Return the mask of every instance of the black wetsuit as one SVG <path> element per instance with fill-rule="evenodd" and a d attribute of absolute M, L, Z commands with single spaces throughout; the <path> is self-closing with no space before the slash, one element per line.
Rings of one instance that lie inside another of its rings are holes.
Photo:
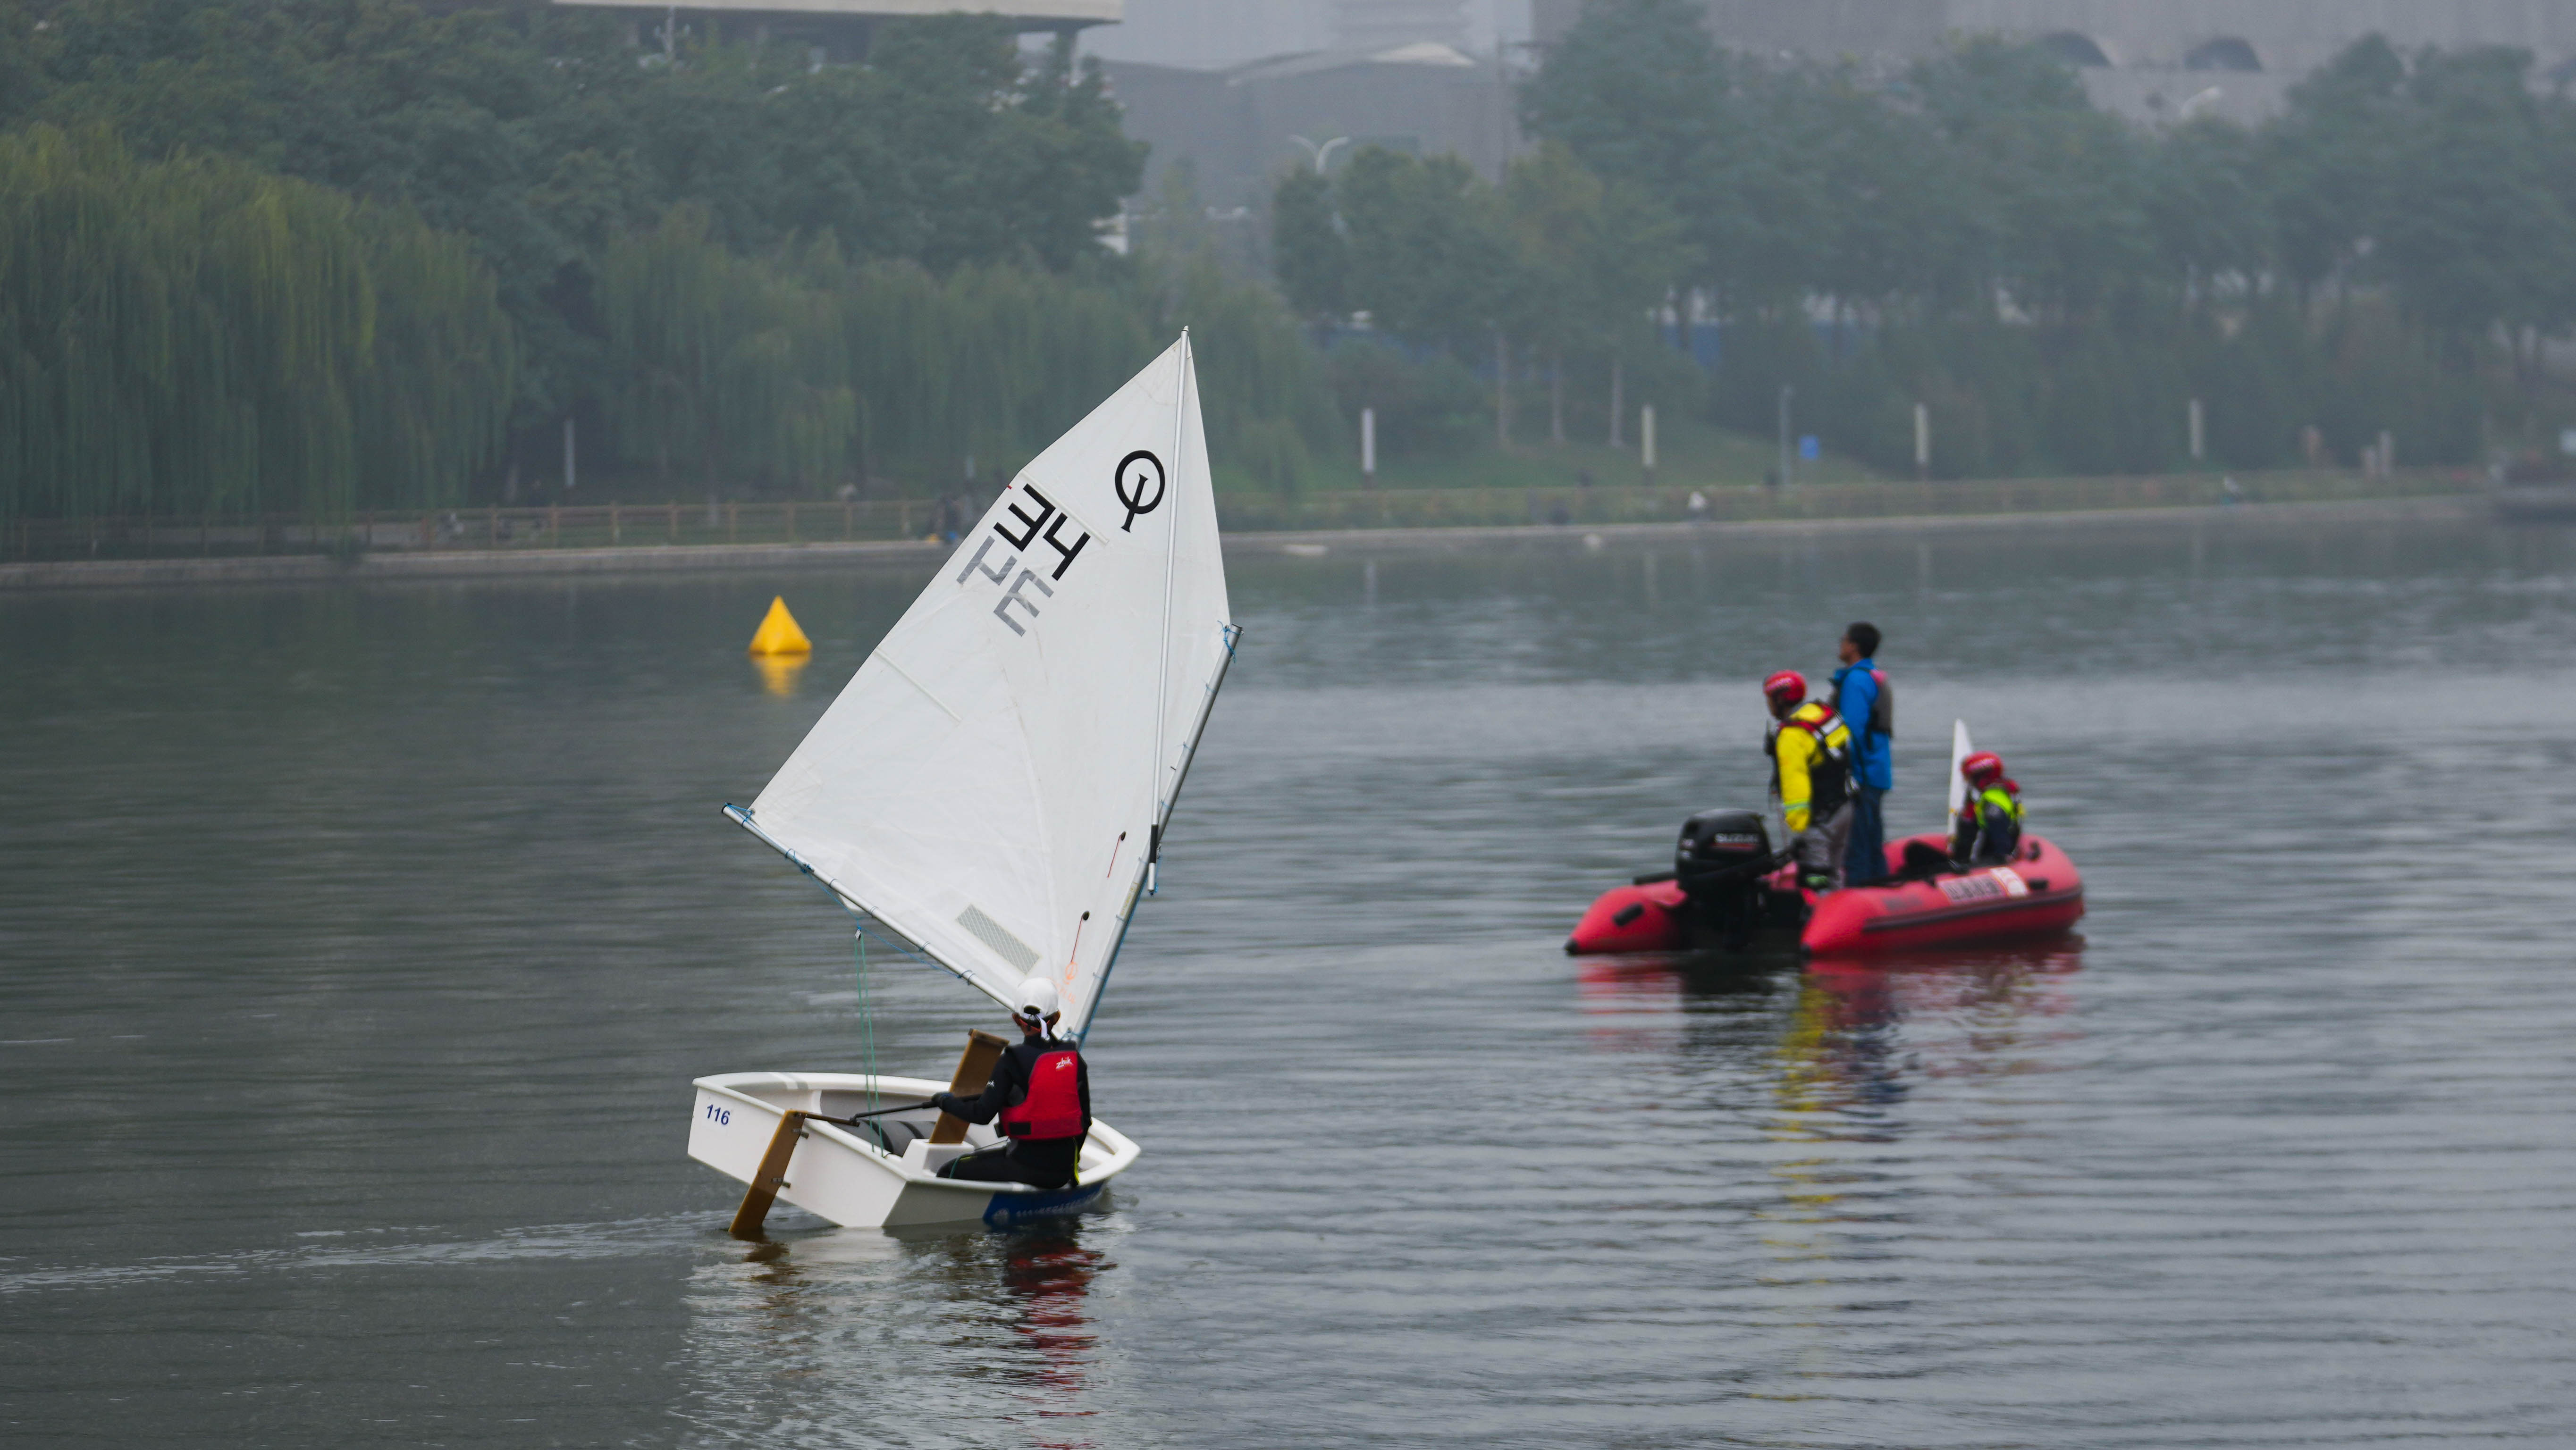
<path fill-rule="evenodd" d="M 957 1158 L 940 1170 L 940 1177 L 963 1180 L 1026 1183 L 1042 1189 L 1062 1188 L 1074 1183 L 1080 1152 L 1091 1125 L 1087 1065 L 1078 1058 L 1077 1085 L 1082 1114 L 1082 1133 L 1070 1137 L 1045 1140 L 1018 1139 Z M 980 1097 L 965 1100 L 948 1093 L 934 1095 L 933 1104 L 969 1123 L 985 1124 L 1026 1099 L 1029 1080 L 1039 1059 L 1049 1052 L 1073 1049 L 1073 1043 L 1050 1038 L 1028 1038 L 1005 1049 Z"/>

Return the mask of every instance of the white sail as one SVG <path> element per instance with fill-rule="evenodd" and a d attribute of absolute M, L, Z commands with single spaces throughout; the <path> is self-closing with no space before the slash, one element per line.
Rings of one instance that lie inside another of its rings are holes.
<path fill-rule="evenodd" d="M 740 820 L 856 905 L 994 998 L 1007 1001 L 1027 973 L 1045 973 L 1059 988 L 1067 1033 L 1086 1031 L 1232 648 L 1233 631 L 1187 334 L 1027 467 L 1003 492 Z"/>
<path fill-rule="evenodd" d="M 1948 830 L 1947 819 L 1954 819 L 1968 800 L 1968 785 L 1959 767 L 1974 750 L 1964 720 L 1954 720 L 1953 750 L 1947 792 L 1947 816 L 1943 829 Z"/>

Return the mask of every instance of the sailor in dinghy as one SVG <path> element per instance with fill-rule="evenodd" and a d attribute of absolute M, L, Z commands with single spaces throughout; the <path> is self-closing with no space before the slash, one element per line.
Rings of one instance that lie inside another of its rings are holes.
<path fill-rule="evenodd" d="M 1186 334 L 1014 477 L 753 803 L 726 813 L 822 886 L 858 921 L 861 940 L 910 950 L 1015 1011 L 1030 983 L 1046 986 L 1061 1039 L 1082 1044 L 1140 898 L 1153 894 L 1166 827 L 1235 648 L 1190 343 Z M 690 1155 L 751 1185 L 734 1231 L 752 1235 L 776 1198 L 848 1227 L 976 1220 L 995 1225 L 1077 1210 L 1138 1156 L 1137 1145 L 1082 1111 L 1060 1187 L 1030 1178 L 981 1182 L 939 1175 L 959 1154 L 1009 1140 L 969 1121 L 1005 1042 L 981 1035 L 946 1090 L 966 1116 L 939 1110 L 939 1082 L 862 1073 L 742 1073 L 699 1079 Z M 1021 1138 L 1063 1138 L 1063 1124 L 1027 1122 Z"/>
<path fill-rule="evenodd" d="M 971 1099 L 947 1091 L 933 1095 L 931 1104 L 966 1123 L 980 1125 L 1001 1116 L 1006 1142 L 954 1159 L 938 1175 L 949 1180 L 1022 1183 L 1052 1190 L 1076 1183 L 1080 1151 L 1092 1125 L 1087 1067 L 1076 1045 L 1053 1035 L 1061 1016 L 1052 984 L 1034 976 L 1022 984 L 1013 1018 L 1025 1037 L 1002 1054 L 983 1093 Z"/>

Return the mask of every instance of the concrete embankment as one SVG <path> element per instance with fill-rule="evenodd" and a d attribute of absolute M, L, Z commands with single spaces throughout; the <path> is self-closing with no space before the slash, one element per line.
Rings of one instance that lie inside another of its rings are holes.
<path fill-rule="evenodd" d="M 2181 525 L 2253 527 L 2263 524 L 2398 521 L 2463 521 L 2485 516 L 2491 507 L 2482 496 L 2449 495 L 2230 506 L 2180 506 L 2014 513 L 1581 525 L 1527 525 L 1239 532 L 1224 535 L 1227 555 L 1306 557 L 1630 546 L 1649 543 L 1833 536 L 1909 535 Z M 321 555 L 0 562 L 0 590 L 260 583 L 376 582 L 893 566 L 919 570 L 946 556 L 947 545 L 914 541 L 380 552 L 345 561 Z"/>
<path fill-rule="evenodd" d="M 2451 495 L 2224 506 L 2177 506 L 2009 513 L 1753 520 L 1718 523 L 1653 523 L 1555 526 L 1523 525 L 1228 534 L 1224 540 L 1228 555 L 1302 555 L 1479 552 L 1518 547 L 1581 549 L 1649 543 L 1841 536 L 1910 536 L 2150 526 L 2248 526 L 2334 522 L 2421 521 L 2459 522 L 2487 516 L 2491 507 L 2482 497 Z"/>

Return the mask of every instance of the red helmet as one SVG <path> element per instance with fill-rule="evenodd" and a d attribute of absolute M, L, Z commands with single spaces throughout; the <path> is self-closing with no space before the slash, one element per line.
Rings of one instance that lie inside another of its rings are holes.
<path fill-rule="evenodd" d="M 1992 752 L 1980 751 L 1966 757 L 1960 764 L 1960 774 L 1979 790 L 1989 788 L 2002 778 L 2004 767 L 2000 757 Z"/>
<path fill-rule="evenodd" d="M 1782 670 L 1767 677 L 1763 683 L 1763 692 L 1777 706 L 1796 706 L 1806 698 L 1807 682 L 1800 673 L 1790 670 Z"/>

